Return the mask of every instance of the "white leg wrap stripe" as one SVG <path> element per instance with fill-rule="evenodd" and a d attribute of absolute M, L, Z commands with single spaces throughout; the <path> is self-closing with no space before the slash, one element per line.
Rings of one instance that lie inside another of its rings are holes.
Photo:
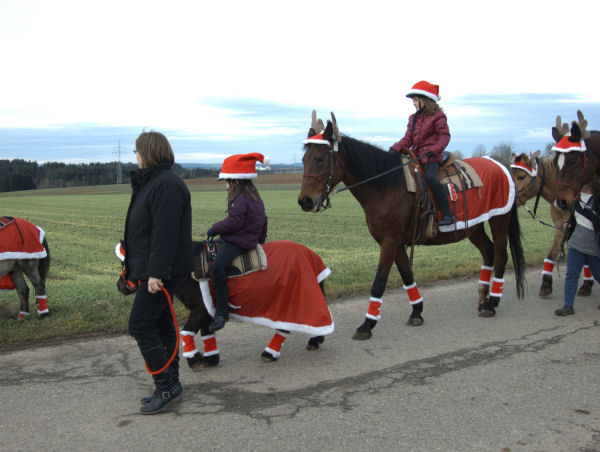
<path fill-rule="evenodd" d="M 422 297 L 418 299 L 419 300 L 411 301 L 409 299 L 409 304 L 412 305 L 420 303 L 424 300 L 423 299 Z"/>
<path fill-rule="evenodd" d="M 274 350 L 269 347 L 266 347 L 265 350 L 266 352 L 270 353 L 273 357 L 278 358 L 280 357 L 280 352 L 278 352 Z"/>
<path fill-rule="evenodd" d="M 490 283 L 489 281 L 485 281 L 479 280 L 479 284 L 486 285 L 488 285 L 489 287 Z"/>
<path fill-rule="evenodd" d="M 190 358 L 196 355 L 196 354 L 200 352 L 196 349 L 192 350 L 194 351 L 186 352 L 184 352 L 183 355 L 184 357 L 189 358 Z"/>
<path fill-rule="evenodd" d="M 374 320 L 379 321 L 381 317 L 380 315 L 378 316 L 374 316 L 368 313 L 366 314 L 366 318 L 368 318 Z"/>
<path fill-rule="evenodd" d="M 41 311 L 39 310 L 37 311 L 38 315 L 40 314 L 44 314 L 50 312 L 48 311 L 50 310 L 46 309 Z"/>
<path fill-rule="evenodd" d="M 195 333 L 190 331 L 182 330 L 181 332 L 180 330 L 180 335 L 183 336 L 190 336 L 194 337 L 195 335 Z"/>
<path fill-rule="evenodd" d="M 412 282 L 414 283 L 409 286 L 403 285 L 403 289 L 406 290 L 412 289 L 413 288 L 417 286 L 416 282 Z"/>
<path fill-rule="evenodd" d="M 205 352 L 203 356 L 207 357 L 210 356 L 219 354 L 219 350 L 217 349 L 209 352 Z"/>
<path fill-rule="evenodd" d="M 383 299 L 382 301 L 382 298 L 380 298 L 370 297 L 370 301 L 372 301 L 382 303 Z"/>
<path fill-rule="evenodd" d="M 201 339 L 204 341 L 205 341 L 214 337 L 216 336 L 213 334 L 208 334 L 210 335 L 202 336 L 201 335 Z"/>

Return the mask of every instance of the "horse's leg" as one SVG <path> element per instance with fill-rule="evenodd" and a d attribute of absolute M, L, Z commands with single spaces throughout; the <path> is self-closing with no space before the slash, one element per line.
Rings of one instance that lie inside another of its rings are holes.
<path fill-rule="evenodd" d="M 583 270 L 583 283 L 577 293 L 578 296 L 587 296 L 591 295 L 591 291 L 594 281 L 589 265 L 584 265 Z"/>
<path fill-rule="evenodd" d="M 468 237 L 470 242 L 479 250 L 483 260 L 478 287 L 478 310 L 480 313 L 485 311 L 487 315 L 483 316 L 493 316 L 495 312 L 493 305 L 489 304 L 488 297 L 494 262 L 494 245 L 485 232 L 485 230 L 482 226 L 471 231 Z"/>
<path fill-rule="evenodd" d="M 479 315 L 482 317 L 491 317 L 495 315 L 495 307 L 497 307 L 503 294 L 504 274 L 506 265 L 508 261 L 507 245 L 508 243 L 508 229 L 510 221 L 510 214 L 491 218 L 489 222 L 492 235 L 493 245 L 493 250 L 494 262 L 493 260 L 494 273 L 487 303 L 482 308 Z"/>
<path fill-rule="evenodd" d="M 399 245 L 396 255 L 395 263 L 403 282 L 403 287 L 408 296 L 410 305 L 412 306 L 412 311 L 407 324 L 414 326 L 418 326 L 422 325 L 424 321 L 421 315 L 423 310 L 423 299 L 420 294 L 411 269 L 409 258 L 403 245 Z"/>
<path fill-rule="evenodd" d="M 183 347 L 183 355 L 187 360 L 188 366 L 194 371 L 198 371 L 201 367 L 216 366 L 219 362 L 220 357 L 215 335 L 208 331 L 208 326 L 212 320 L 204 304 L 198 283 L 191 278 L 188 278 L 181 289 L 177 291 L 176 296 L 186 307 L 190 313 L 183 328 L 180 332 L 180 335 Z M 199 352 L 196 346 L 195 336 L 200 330 L 202 339 L 204 344 L 204 356 Z"/>
<path fill-rule="evenodd" d="M 358 327 L 353 336 L 353 340 L 364 340 L 369 339 L 372 335 L 372 330 L 381 317 L 380 313 L 382 302 L 382 296 L 384 292 L 392 263 L 394 261 L 396 253 L 396 247 L 394 242 L 389 242 L 380 244 L 380 253 L 379 262 L 374 281 L 371 288 L 370 302 L 365 321 Z"/>
<path fill-rule="evenodd" d="M 35 260 L 30 262 L 26 269 L 24 271 L 34 287 L 36 295 L 37 309 L 38 315 L 42 318 L 49 316 L 49 311 L 47 305 L 47 300 L 45 286 L 45 279 L 40 275 L 39 268 L 39 261 Z"/>
<path fill-rule="evenodd" d="M 559 209 L 551 205 L 550 212 L 552 220 L 555 226 L 561 229 L 555 229 L 554 231 L 552 244 L 544 261 L 542 273 L 542 283 L 539 290 L 539 296 L 544 297 L 549 296 L 553 290 L 553 277 L 552 275 L 556 260 L 560 251 L 560 246 L 564 236 L 563 225 L 568 219 L 568 215 L 565 216 L 565 213 Z"/>
<path fill-rule="evenodd" d="M 29 288 L 25 280 L 22 270 L 16 269 L 8 274 L 19 296 L 20 300 L 20 310 L 18 314 L 18 319 L 21 320 L 25 319 L 26 317 L 30 315 L 29 310 L 28 302 L 29 292 Z"/>
<path fill-rule="evenodd" d="M 317 350 L 319 347 L 324 341 L 324 336 L 312 336 L 314 337 L 310 337 L 307 346 L 307 350 L 312 351 Z"/>
<path fill-rule="evenodd" d="M 276 330 L 276 332 L 269 344 L 262 353 L 261 357 L 263 361 L 268 362 L 273 362 L 277 361 L 280 356 L 281 347 L 286 338 L 290 336 L 290 332 L 285 330 Z"/>

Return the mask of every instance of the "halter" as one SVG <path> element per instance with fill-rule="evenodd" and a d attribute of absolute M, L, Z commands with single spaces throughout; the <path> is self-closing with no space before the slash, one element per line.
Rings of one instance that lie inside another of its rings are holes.
<path fill-rule="evenodd" d="M 525 187 L 517 192 L 516 194 L 518 198 L 523 204 L 527 211 L 531 214 L 534 219 L 536 219 L 536 215 L 537 209 L 539 202 L 545 183 L 546 172 L 544 164 L 541 165 L 538 157 L 535 158 L 537 168 L 542 167 L 542 174 L 540 187 L 535 196 L 535 200 L 533 213 L 529 210 L 525 204 L 518 195 L 534 185 L 537 179 L 537 171 L 536 173 Z"/>
<path fill-rule="evenodd" d="M 321 176 L 328 173 L 325 190 L 319 198 L 322 200 L 321 205 L 323 209 L 327 209 L 331 207 L 330 194 L 334 194 L 338 192 L 332 193 L 333 185 L 332 183 L 334 175 L 334 166 L 337 168 L 341 167 L 337 153 L 338 151 L 338 142 L 336 141 L 333 146 L 329 142 L 329 166 L 327 170 L 317 174 L 303 174 L 303 177 L 315 178 L 316 180 L 321 181 Z"/>

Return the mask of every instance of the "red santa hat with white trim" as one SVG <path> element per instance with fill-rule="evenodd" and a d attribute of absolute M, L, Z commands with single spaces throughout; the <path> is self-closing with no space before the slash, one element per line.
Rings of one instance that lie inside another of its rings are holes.
<path fill-rule="evenodd" d="M 570 140 L 572 136 L 568 135 L 564 135 L 550 150 L 563 153 L 567 153 L 573 151 L 583 152 L 586 151 L 585 143 L 583 140 L 574 142 Z"/>
<path fill-rule="evenodd" d="M 228 157 L 224 160 L 218 179 L 218 180 L 227 179 L 253 179 L 257 177 L 257 172 L 255 166 L 257 161 L 266 165 L 270 164 L 270 159 L 259 153 L 250 153 L 248 154 L 239 154 Z"/>
<path fill-rule="evenodd" d="M 432 84 L 426 81 L 420 81 L 413 85 L 413 86 L 406 96 L 410 98 L 417 96 L 423 96 L 433 100 L 437 102 L 441 100 L 441 96 L 439 94 L 439 85 Z"/>

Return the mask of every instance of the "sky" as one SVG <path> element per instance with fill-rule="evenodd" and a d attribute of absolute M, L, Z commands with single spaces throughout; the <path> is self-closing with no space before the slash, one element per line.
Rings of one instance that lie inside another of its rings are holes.
<path fill-rule="evenodd" d="M 342 133 L 387 149 L 405 134 L 408 116 L 415 111 L 406 94 L 415 82 L 425 80 L 440 85 L 441 107 L 446 112 L 452 137 L 447 150 L 459 150 L 467 157 L 481 145 L 490 153 L 495 145 L 509 144 L 515 152 L 533 152 L 552 143 L 551 128 L 559 114 L 565 123 L 576 119 L 576 111 L 581 108 L 591 129 L 600 129 L 600 64 L 597 60 L 599 1 L 581 0 L 573 4 L 553 0 L 455 1 L 402 2 L 393 0 L 345 1 L 280 0 L 276 1 L 142 1 L 0 0 L 0 158 L 83 163 L 116 161 L 134 162 L 135 139 L 142 131 L 155 130 L 167 135 L 178 163 L 218 163 L 231 154 L 261 152 L 275 163 L 299 163 L 313 108 L 324 121 L 333 110 Z"/>

